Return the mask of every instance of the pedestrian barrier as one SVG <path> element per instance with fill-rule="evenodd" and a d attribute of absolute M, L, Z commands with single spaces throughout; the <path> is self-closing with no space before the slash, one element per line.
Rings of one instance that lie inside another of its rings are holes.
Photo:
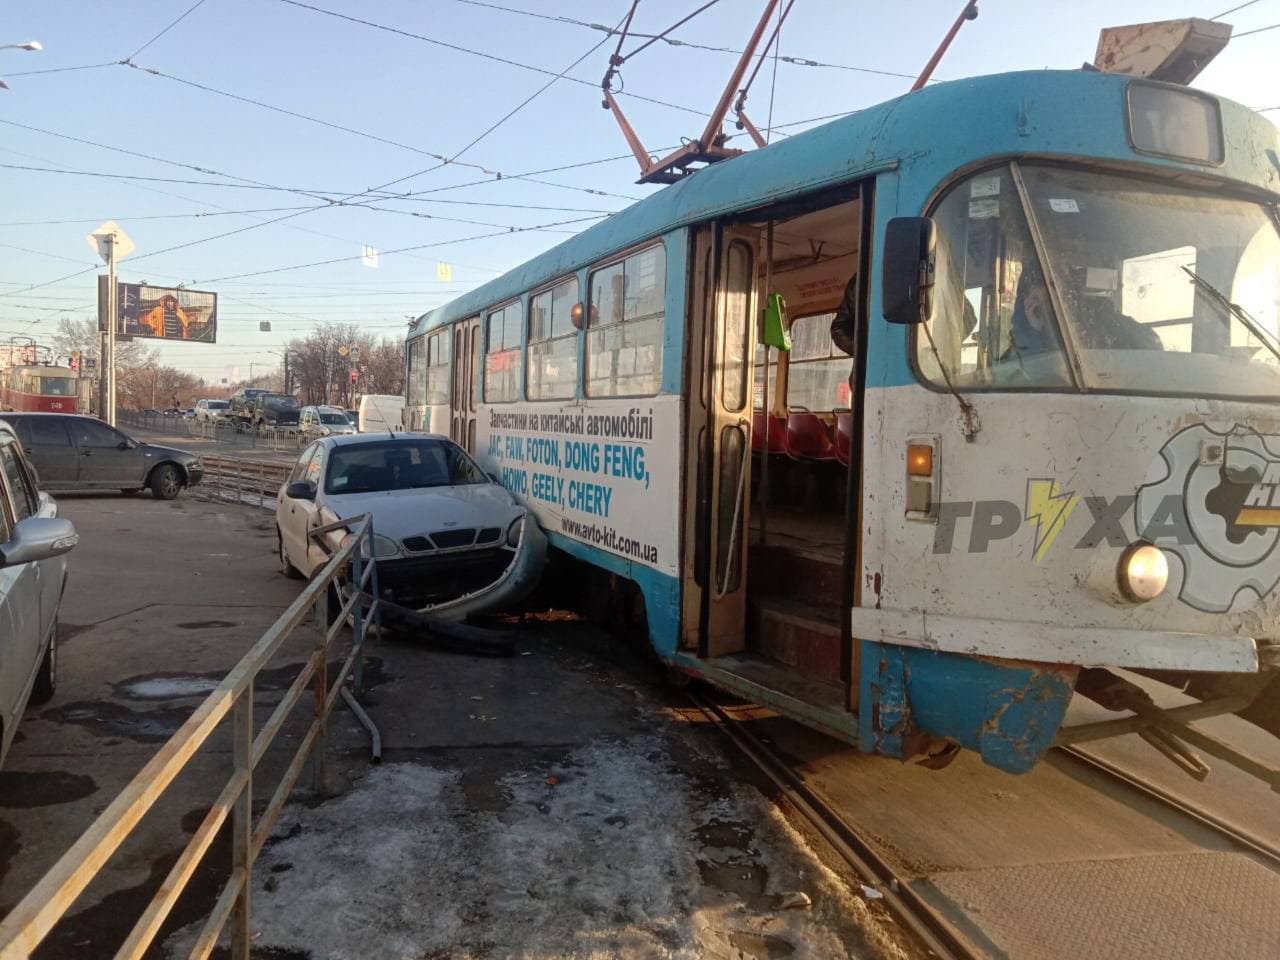
<path fill-rule="evenodd" d="M 298 425 L 278 426 L 253 426 L 225 417 L 200 419 L 143 411 L 121 411 L 117 418 L 121 425 L 173 435 L 193 437 L 236 446 L 287 452 L 298 451 L 312 439 L 303 434 Z"/>
<path fill-rule="evenodd" d="M 378 732 L 355 702 L 351 686 L 359 693 L 366 627 L 372 618 L 380 618 L 371 516 L 367 515 L 315 529 L 317 539 L 343 527 L 352 534 L 311 582 L 169 740 L 0 924 L 0 960 L 27 960 L 219 726 L 231 716 L 233 768 L 232 774 L 114 957 L 118 960 L 143 958 L 225 823 L 231 819 L 231 873 L 189 954 L 193 960 L 208 958 L 230 920 L 232 960 L 250 960 L 250 893 L 253 865 L 310 757 L 315 790 L 324 789 L 327 718 L 341 695 L 373 736 L 376 756 Z M 313 651 L 265 723 L 254 733 L 254 693 L 256 677 L 306 617 L 312 609 L 316 633 Z M 313 720 L 255 826 L 253 819 L 253 772 L 310 686 L 314 689 Z M 348 620 L 352 623 L 352 646 L 332 685 L 328 680 L 329 648 Z M 341 609 L 331 622 L 328 605 L 331 588 L 342 589 L 348 565 L 351 572 Z"/>
<path fill-rule="evenodd" d="M 205 472 L 201 484 L 191 489 L 193 493 L 203 493 L 215 500 L 255 504 L 264 507 L 275 500 L 279 488 L 285 481 L 293 465 L 259 460 L 211 456 L 201 457 Z"/>

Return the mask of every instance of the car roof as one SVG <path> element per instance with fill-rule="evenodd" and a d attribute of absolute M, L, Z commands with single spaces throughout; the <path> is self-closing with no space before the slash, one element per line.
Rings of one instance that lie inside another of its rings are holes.
<path fill-rule="evenodd" d="M 371 442 L 384 441 L 390 439 L 429 439 L 454 443 L 450 438 L 442 434 L 405 431 L 391 432 L 366 433 L 331 436 L 323 438 L 320 442 L 335 446 L 358 445 Z"/>

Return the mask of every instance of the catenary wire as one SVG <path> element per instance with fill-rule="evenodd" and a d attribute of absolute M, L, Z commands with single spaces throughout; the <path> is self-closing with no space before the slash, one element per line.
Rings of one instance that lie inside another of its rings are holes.
<path fill-rule="evenodd" d="M 183 20 L 206 2 L 206 0 L 197 0 L 194 4 L 148 40 L 140 47 L 131 54 L 128 59 L 131 59 L 141 53 L 161 38 Z"/>

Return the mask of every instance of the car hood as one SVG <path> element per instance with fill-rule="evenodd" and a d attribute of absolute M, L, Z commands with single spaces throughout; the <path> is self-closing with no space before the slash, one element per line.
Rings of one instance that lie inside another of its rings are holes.
<path fill-rule="evenodd" d="M 341 518 L 350 518 L 366 513 L 372 513 L 374 533 L 398 539 L 450 527 L 506 527 L 525 511 L 501 485 L 488 483 L 340 495 L 325 495 L 323 504 Z"/>
<path fill-rule="evenodd" d="M 143 453 L 153 458 L 170 458 L 182 462 L 198 462 L 200 458 L 196 454 L 176 448 L 153 444 L 135 440 Z"/>

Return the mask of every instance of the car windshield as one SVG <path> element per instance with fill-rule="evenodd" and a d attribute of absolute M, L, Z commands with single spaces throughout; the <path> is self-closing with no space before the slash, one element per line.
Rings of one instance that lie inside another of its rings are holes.
<path fill-rule="evenodd" d="M 344 414 L 338 413 L 326 413 L 319 414 L 321 423 L 326 424 L 345 425 L 349 425 L 349 420 Z"/>
<path fill-rule="evenodd" d="M 215 401 L 208 401 L 207 406 L 208 409 L 226 409 L 229 405 L 227 401 L 213 400 Z"/>
<path fill-rule="evenodd" d="M 1280 392 L 1280 237 L 1274 212 L 1260 204 L 1151 180 L 1067 168 L 1024 164 L 1019 168 L 1031 210 L 1024 209 L 1012 167 L 982 173 L 952 190 L 935 211 L 940 237 L 938 308 L 930 325 L 937 355 L 926 337 L 918 337 L 917 356 L 921 371 L 940 382 L 939 359 L 957 387 L 1069 389 L 1277 400 Z M 1048 265 L 1037 254 L 1032 229 L 1038 229 Z M 1050 295 L 1049 277 L 1057 287 L 1057 302 Z"/>
<path fill-rule="evenodd" d="M 298 407 L 298 403 L 297 399 L 291 396 L 270 396 L 263 399 L 265 407 L 288 408 L 290 409 Z"/>
<path fill-rule="evenodd" d="M 382 492 L 395 490 L 486 483 L 488 478 L 462 449 L 450 441 L 424 438 L 404 438 L 335 446 L 330 455 L 324 483 L 325 492 L 333 495 Z"/>

